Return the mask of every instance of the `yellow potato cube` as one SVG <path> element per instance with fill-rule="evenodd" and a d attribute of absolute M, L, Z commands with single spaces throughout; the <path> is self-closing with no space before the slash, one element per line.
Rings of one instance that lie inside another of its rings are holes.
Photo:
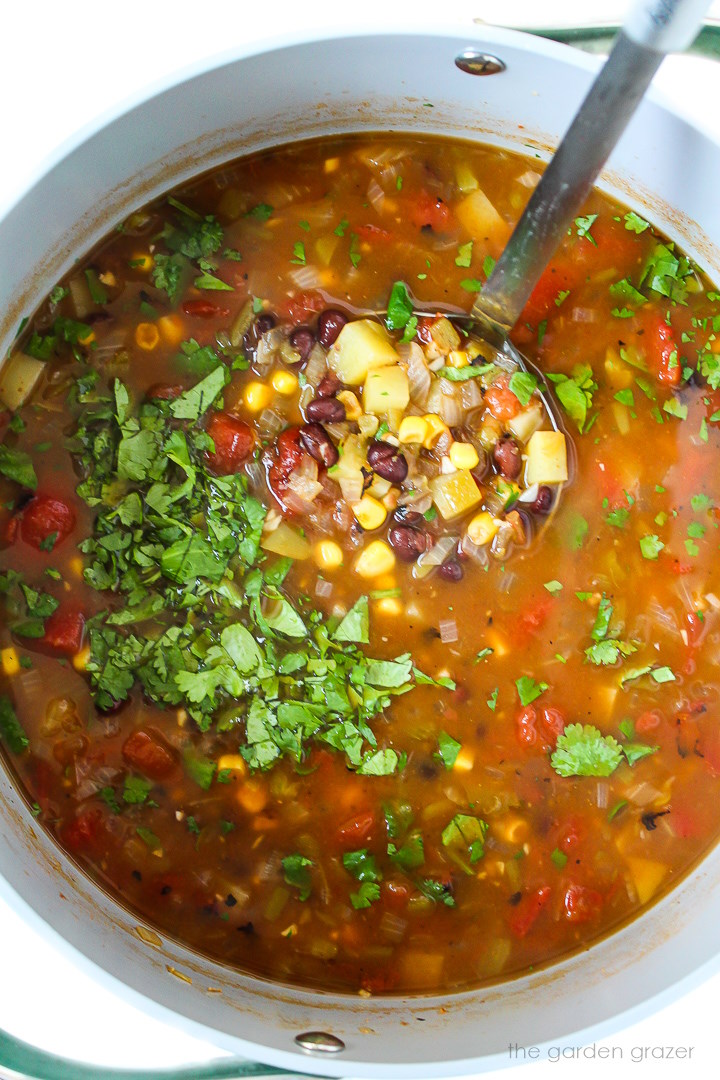
<path fill-rule="evenodd" d="M 480 241 L 487 239 L 498 245 L 504 245 L 511 229 L 479 186 L 459 203 L 456 209 L 456 216 L 467 231 L 475 240 Z"/>
<path fill-rule="evenodd" d="M 568 479 L 567 462 L 567 452 L 565 436 L 562 432 L 545 430 L 534 432 L 529 441 L 527 448 L 526 483 L 528 487 L 536 483 L 562 483 Z"/>
<path fill-rule="evenodd" d="M 368 372 L 363 391 L 363 407 L 365 412 L 376 415 L 386 415 L 393 410 L 404 411 L 409 403 L 409 382 L 406 370 L 398 365 L 377 368 Z"/>
<path fill-rule="evenodd" d="M 364 383 L 370 370 L 395 364 L 398 360 L 398 356 L 387 333 L 381 324 L 369 319 L 362 319 L 346 323 L 341 331 L 328 357 L 329 366 L 342 382 L 349 386 L 358 386 Z"/>
<path fill-rule="evenodd" d="M 17 674 L 20 669 L 19 659 L 15 648 L 11 646 L 0 650 L 0 663 L 3 673 L 9 677 Z"/>
<path fill-rule="evenodd" d="M 481 494 L 471 474 L 468 470 L 459 469 L 451 474 L 437 476 L 430 480 L 429 485 L 433 500 L 440 514 L 444 520 L 453 520 L 478 505 L 481 501 Z"/>
<path fill-rule="evenodd" d="M 627 858 L 627 863 L 640 903 L 645 904 L 650 900 L 659 887 L 668 870 L 667 865 L 653 860 L 642 858 Z"/>
<path fill-rule="evenodd" d="M 16 410 L 29 398 L 39 381 L 46 367 L 45 363 L 22 353 L 15 353 L 0 368 L 0 401 L 11 411 Z"/>
<path fill-rule="evenodd" d="M 391 571 L 395 565 L 395 555 L 387 543 L 381 540 L 375 540 L 362 550 L 355 561 L 354 570 L 360 576 L 367 579 L 376 578 Z"/>

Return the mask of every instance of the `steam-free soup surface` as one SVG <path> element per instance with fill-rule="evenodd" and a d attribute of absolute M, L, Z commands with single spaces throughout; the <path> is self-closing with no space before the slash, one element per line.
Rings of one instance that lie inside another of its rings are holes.
<path fill-rule="evenodd" d="M 236 967 L 280 981 L 371 994 L 459 989 L 520 973 L 587 945 L 636 914 L 680 877 L 715 839 L 720 822 L 718 696 L 719 298 L 700 271 L 640 216 L 594 193 L 531 297 L 513 336 L 546 376 L 563 424 L 548 414 L 536 380 L 490 352 L 443 313 L 469 309 L 539 177 L 537 161 L 461 143 L 380 136 L 309 143 L 232 163 L 134 214 L 48 298 L 0 371 L 2 413 L 2 737 L 36 817 L 81 866 L 158 929 Z"/>

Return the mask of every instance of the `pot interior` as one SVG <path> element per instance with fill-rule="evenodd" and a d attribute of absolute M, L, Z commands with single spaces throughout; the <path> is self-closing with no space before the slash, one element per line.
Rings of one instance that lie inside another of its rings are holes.
<path fill-rule="evenodd" d="M 0 223 L 0 345 L 5 353 L 20 323 L 71 265 L 135 208 L 182 181 L 244 153 L 313 136 L 362 131 L 413 131 L 475 140 L 547 158 L 588 86 L 595 63 L 565 48 L 509 32 L 478 28 L 427 35 L 381 34 L 285 44 L 193 73 L 146 101 L 137 102 L 69 148 Z M 0 852 L 0 869 L 11 889 L 67 941 L 106 972 L 154 1002 L 202 1025 L 221 1046 L 275 1063 L 335 1075 L 369 1075 L 381 1065 L 384 1075 L 437 1075 L 505 1064 L 509 1044 L 540 1045 L 589 1027 L 603 1026 L 694 972 L 720 948 L 720 930 L 710 908 L 712 892 L 720 883 L 720 854 L 714 849 L 695 872 L 636 922 L 583 953 L 540 972 L 478 992 L 442 998 L 366 999 L 314 994 L 263 983 L 206 960 L 138 925 L 138 920 L 87 880 L 35 823 L 5 768 L 0 769 L 0 804 L 6 840 Z M 720 149 L 652 96 L 641 108 L 603 176 L 601 187 L 652 220 L 715 277 L 720 277 L 720 208 L 708 179 L 720 172 Z M 295 1035 L 311 1030 L 327 1031 L 343 1040 L 345 1050 L 333 1056 L 307 1058 L 294 1043 Z M 481 78 L 459 70 L 454 60 L 469 48 L 500 58 L 506 69 Z M 693 160 L 693 170 L 669 168 L 666 146 L 673 145 L 673 162 Z"/>

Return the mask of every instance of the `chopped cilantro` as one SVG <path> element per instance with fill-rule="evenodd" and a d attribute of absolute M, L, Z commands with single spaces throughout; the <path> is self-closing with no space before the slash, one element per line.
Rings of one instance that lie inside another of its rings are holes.
<path fill-rule="evenodd" d="M 388 329 L 393 330 L 404 329 L 413 315 L 413 307 L 405 282 L 397 281 L 393 284 L 388 303 L 386 322 Z"/>
<path fill-rule="evenodd" d="M 566 727 L 563 733 L 558 737 L 557 746 L 551 757 L 551 765 L 560 776 L 608 776 L 615 770 L 622 760 L 621 748 L 613 736 L 603 736 L 594 726 L 577 723 Z"/>
<path fill-rule="evenodd" d="M 530 677 L 522 676 L 515 681 L 519 699 L 522 705 L 526 706 L 530 704 L 545 692 L 548 688 L 548 684 L 541 682 L 537 682 Z"/>
<path fill-rule="evenodd" d="M 659 554 L 665 547 L 664 543 L 660 541 L 656 534 L 645 534 L 639 541 L 641 552 L 644 558 L 650 560 L 657 560 Z"/>
<path fill-rule="evenodd" d="M 462 268 L 469 268 L 472 262 L 473 242 L 472 240 L 458 246 L 458 253 L 455 259 L 455 265 Z"/>
<path fill-rule="evenodd" d="M 283 858 L 282 863 L 285 883 L 299 890 L 299 900 L 304 901 L 310 896 L 312 889 L 312 877 L 311 873 L 312 861 L 298 853 L 294 853 Z"/>
<path fill-rule="evenodd" d="M 436 755 L 443 763 L 446 769 L 452 769 L 459 753 L 462 748 L 462 744 L 443 731 L 438 734 L 438 751 Z"/>

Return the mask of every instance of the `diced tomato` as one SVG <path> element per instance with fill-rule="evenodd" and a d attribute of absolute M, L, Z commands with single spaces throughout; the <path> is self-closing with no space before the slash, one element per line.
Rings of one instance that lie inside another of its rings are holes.
<path fill-rule="evenodd" d="M 577 819 L 573 818 L 563 823 L 558 836 L 557 845 L 560 850 L 566 854 L 570 854 L 580 843 L 582 839 L 584 830 L 582 826 Z"/>
<path fill-rule="evenodd" d="M 45 623 L 45 630 L 42 642 L 54 652 L 68 656 L 75 656 L 81 650 L 85 623 L 85 616 L 77 607 L 61 604 L 47 619 Z"/>
<path fill-rule="evenodd" d="M 563 713 L 555 707 L 546 707 L 541 709 L 540 714 L 540 727 L 553 744 L 559 735 L 564 732 L 566 724 L 566 719 Z"/>
<path fill-rule="evenodd" d="M 540 322 L 558 309 L 557 301 L 561 292 L 568 291 L 576 285 L 578 277 L 577 271 L 573 273 L 567 264 L 556 261 L 552 261 L 547 267 L 534 287 L 518 321 L 519 325 L 530 323 L 534 328 Z"/>
<path fill-rule="evenodd" d="M 393 241 L 393 235 L 388 231 L 376 225 L 370 223 L 357 226 L 355 231 L 359 239 L 372 244 L 383 245 L 387 245 Z"/>
<path fill-rule="evenodd" d="M 285 318 L 295 326 L 310 321 L 312 315 L 320 312 L 328 306 L 327 302 L 318 291 L 308 291 L 296 294 L 278 305 L 277 310 L 281 318 Z"/>
<path fill-rule="evenodd" d="M 218 475 L 225 475 L 236 472 L 252 452 L 255 444 L 255 438 L 252 430 L 247 423 L 227 412 L 215 412 L 211 417 L 206 428 L 207 434 L 213 439 L 215 451 L 206 455 L 209 467 Z"/>
<path fill-rule="evenodd" d="M 51 551 L 71 534 L 75 526 L 76 520 L 75 513 L 67 503 L 51 496 L 39 494 L 33 497 L 23 509 L 20 526 L 20 535 L 24 541 L 39 550 Z"/>
<path fill-rule="evenodd" d="M 496 419 L 502 422 L 509 420 L 516 416 L 521 409 L 521 405 L 517 397 L 509 388 L 509 381 L 507 376 L 501 376 L 487 390 L 484 397 L 484 403 Z"/>
<path fill-rule="evenodd" d="M 661 717 L 657 712 L 651 711 L 647 711 L 639 716 L 635 723 L 635 730 L 636 734 L 641 734 L 646 733 L 658 727 L 661 722 Z"/>
<path fill-rule="evenodd" d="M 553 605 L 553 599 L 550 597 L 541 599 L 526 609 L 512 627 L 512 636 L 515 642 L 520 645 L 527 642 L 543 626 L 549 615 Z"/>
<path fill-rule="evenodd" d="M 173 753 L 165 744 L 158 734 L 136 729 L 123 744 L 122 753 L 125 761 L 149 778 L 158 780 L 163 779 L 170 775 L 176 768 L 176 760 Z"/>
<path fill-rule="evenodd" d="M 405 883 L 392 880 L 384 882 L 382 886 L 382 893 L 385 906 L 388 910 L 397 911 L 404 911 L 408 902 L 410 895 L 410 890 Z"/>
<path fill-rule="evenodd" d="M 447 229 L 451 216 L 449 207 L 443 199 L 436 195 L 432 195 L 425 191 L 422 191 L 410 200 L 405 200 L 408 216 L 411 222 L 418 228 L 428 227 L 435 231 L 441 232 Z"/>
<path fill-rule="evenodd" d="M 701 814 L 701 807 L 689 799 L 676 795 L 672 800 L 670 806 L 670 813 L 667 820 L 676 836 L 682 839 L 688 839 L 695 838 L 702 834 L 706 826 Z"/>
<path fill-rule="evenodd" d="M 525 937 L 535 923 L 543 909 L 550 899 L 551 891 L 550 886 L 543 886 L 522 898 L 510 917 L 509 924 L 511 932 L 517 937 Z"/>
<path fill-rule="evenodd" d="M 186 387 L 176 384 L 168 384 L 158 383 L 152 385 L 147 392 L 148 399 L 165 400 L 174 400 L 184 393 Z"/>
<path fill-rule="evenodd" d="M 300 439 L 300 427 L 290 427 L 281 433 L 276 440 L 276 459 L 268 471 L 268 486 L 286 514 L 292 512 L 284 505 L 284 498 L 289 478 L 294 469 L 298 467 L 302 459 L 304 452 Z"/>
<path fill-rule="evenodd" d="M 350 850 L 369 842 L 375 832 L 377 823 L 373 811 L 367 811 L 345 821 L 338 829 L 336 834 L 339 845 Z"/>
<path fill-rule="evenodd" d="M 700 643 L 706 629 L 704 620 L 695 612 L 690 612 L 685 615 L 685 628 L 687 635 L 688 648 L 693 648 Z"/>
<path fill-rule="evenodd" d="M 530 705 L 525 707 L 518 712 L 516 716 L 516 731 L 517 737 L 520 743 L 527 746 L 536 744 L 538 739 L 538 734 L 536 729 L 537 713 L 534 707 Z"/>
<path fill-rule="evenodd" d="M 68 849 L 77 854 L 95 850 L 105 831 L 105 819 L 103 811 L 99 808 L 95 807 L 83 810 L 62 830 L 63 840 Z"/>
<path fill-rule="evenodd" d="M 185 301 L 182 306 L 182 309 L 185 314 L 191 317 L 205 319 L 226 318 L 231 314 L 229 309 L 216 303 L 203 299 Z"/>
<path fill-rule="evenodd" d="M 662 552 L 661 557 L 665 562 L 669 563 L 670 570 L 677 575 L 685 575 L 691 573 L 695 568 L 693 564 L 688 562 L 682 562 L 677 556 L 673 556 L 669 553 Z"/>
<path fill-rule="evenodd" d="M 659 381 L 676 387 L 682 380 L 682 369 L 678 347 L 673 330 L 667 323 L 662 315 L 652 312 L 644 318 L 644 334 L 642 340 L 650 366 Z"/>
<path fill-rule="evenodd" d="M 577 884 L 571 884 L 567 889 L 563 899 L 566 916 L 569 922 L 580 923 L 591 921 L 599 916 L 603 905 L 603 895 L 596 890 Z"/>
<path fill-rule="evenodd" d="M 392 969 L 380 972 L 376 972 L 371 974 L 367 973 L 362 976 L 360 981 L 361 989 L 366 992 L 372 994 L 380 994 L 391 990 L 396 986 L 398 979 L 398 972 Z"/>
<path fill-rule="evenodd" d="M 607 509 L 616 509 L 620 507 L 627 509 L 629 505 L 623 484 L 617 475 L 612 463 L 605 461 L 599 457 L 594 464 L 597 470 L 597 483 L 602 501 L 607 500 Z"/>
<path fill-rule="evenodd" d="M 620 267 L 637 260 L 638 253 L 636 240 L 634 234 L 625 228 L 623 223 L 614 222 L 610 216 L 600 215 L 592 224 L 589 233 L 591 240 L 586 236 L 578 236 L 573 240 L 569 254 L 574 267 L 581 269 L 584 275 L 611 266 Z"/>

